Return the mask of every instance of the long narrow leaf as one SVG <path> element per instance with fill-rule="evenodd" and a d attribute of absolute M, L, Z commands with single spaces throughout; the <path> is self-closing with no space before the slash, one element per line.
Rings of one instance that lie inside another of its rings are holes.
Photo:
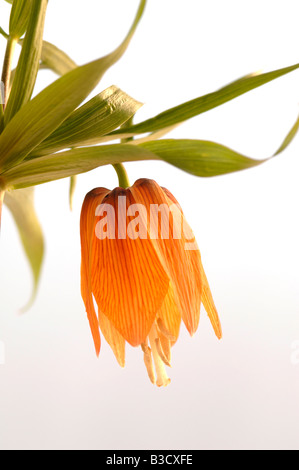
<path fill-rule="evenodd" d="M 3 180 L 7 187 L 18 188 L 23 188 L 83 173 L 104 165 L 145 160 L 161 160 L 175 166 L 180 169 L 196 176 L 207 177 L 217 176 L 252 168 L 265 163 L 279 154 L 287 147 L 297 134 L 299 127 L 299 118 L 298 118 L 282 144 L 273 156 L 259 160 L 250 158 L 220 144 L 208 141 L 196 140 L 185 140 L 165 139 L 134 145 L 127 143 L 81 148 L 35 158 L 24 162 L 3 174 Z"/>
<path fill-rule="evenodd" d="M 160 159 L 185 171 L 196 176 L 205 177 L 217 176 L 247 169 L 257 166 L 265 162 L 267 159 L 259 160 L 251 159 L 236 152 L 225 146 L 209 141 L 162 139 L 163 140 L 153 141 L 141 144 L 139 147 L 159 156 Z"/>
<path fill-rule="evenodd" d="M 65 120 L 59 128 L 39 145 L 28 158 L 45 155 L 68 148 L 98 144 L 101 140 L 101 136 L 117 128 L 133 116 L 142 105 L 141 103 L 137 101 L 115 86 L 111 86 L 76 110 Z"/>
<path fill-rule="evenodd" d="M 78 66 L 67 54 L 57 47 L 49 42 L 44 40 L 42 47 L 41 59 L 43 66 L 48 68 L 60 76 L 66 74 Z"/>
<path fill-rule="evenodd" d="M 12 170 L 2 174 L 7 185 L 16 188 L 20 188 L 43 183 L 89 171 L 103 165 L 144 160 L 162 160 L 196 176 L 215 176 L 251 168 L 264 162 L 267 160 L 255 160 L 244 156 L 224 146 L 213 142 L 190 140 L 160 140 L 139 145 L 123 144 L 107 145 L 94 147 L 74 149 L 56 154 L 36 158 L 22 163 Z"/>
<path fill-rule="evenodd" d="M 111 140 L 111 137 L 120 138 L 128 137 L 140 134 L 154 132 L 177 125 L 187 120 L 217 107 L 269 82 L 285 75 L 299 68 L 299 63 L 295 65 L 269 72 L 260 74 L 252 74 L 237 80 L 227 85 L 216 91 L 192 100 L 165 111 L 152 118 L 127 128 L 125 133 L 121 130 L 114 131 L 109 135 L 107 139 Z"/>
<path fill-rule="evenodd" d="M 25 32 L 27 26 L 31 8 L 32 4 L 32 0 L 14 0 L 13 5 L 11 11 L 9 25 L 9 33 L 11 37 L 19 39 Z"/>
<path fill-rule="evenodd" d="M 32 0 L 31 3 L 32 3 L 28 26 L 20 56 L 16 70 L 10 94 L 5 111 L 4 118 L 5 126 L 9 122 L 20 109 L 30 100 L 35 84 L 38 71 L 42 47 L 43 35 L 45 18 L 48 0 Z"/>
<path fill-rule="evenodd" d="M 278 155 L 280 153 L 286 149 L 295 137 L 297 134 L 299 130 L 299 115 L 294 124 L 289 132 L 283 142 L 275 153 L 274 156 Z"/>
<path fill-rule="evenodd" d="M 4 202 L 9 209 L 15 221 L 23 246 L 25 252 L 29 261 L 33 277 L 33 282 L 34 282 L 32 295 L 29 303 L 26 307 L 30 306 L 34 299 L 37 291 L 41 270 L 44 253 L 44 239 L 40 224 L 35 211 L 34 202 L 34 197 L 33 188 L 26 189 L 10 192 L 6 192 Z"/>
<path fill-rule="evenodd" d="M 52 70 L 56 74 L 60 76 L 65 74 L 69 72 L 78 66 L 67 54 L 56 46 L 51 43 L 47 41 L 43 40 L 42 45 L 42 49 L 41 53 L 40 60 L 39 70 L 48 69 Z M 25 40 L 21 39 L 17 43 L 22 46 Z M 14 69 L 12 72 L 12 77 L 16 74 Z M 1 27 L 0 29 L 0 34 L 5 33 L 3 30 L 1 33 Z"/>
<path fill-rule="evenodd" d="M 139 7 L 135 20 L 127 36 L 121 45 L 109 55 L 85 65 L 78 67 L 61 77 L 41 92 L 18 112 L 6 127 L 0 137 L 0 164 L 2 168 L 8 168 L 23 160 L 29 153 L 58 128 L 61 123 L 77 108 L 96 86 L 107 69 L 117 61 L 124 53 L 133 35 L 141 17 L 145 7 L 146 1 L 142 0 Z"/>
<path fill-rule="evenodd" d="M 159 158 L 152 153 L 138 146 L 134 146 L 129 144 L 116 144 L 114 145 L 107 145 L 92 147 L 84 147 L 54 154 L 44 156 L 25 161 L 8 171 L 2 174 L 3 180 L 7 187 L 18 188 L 26 187 L 80 174 L 104 165 L 115 164 L 128 161 L 151 160 Z"/>

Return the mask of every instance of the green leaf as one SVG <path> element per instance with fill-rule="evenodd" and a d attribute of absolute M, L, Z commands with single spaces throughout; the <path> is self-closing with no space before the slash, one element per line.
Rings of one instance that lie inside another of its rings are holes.
<path fill-rule="evenodd" d="M 147 142 L 137 145 L 137 146 L 153 153 L 163 160 L 183 170 L 196 176 L 207 177 L 222 175 L 251 168 L 255 167 L 266 162 L 282 153 L 290 144 L 297 134 L 299 130 L 299 115 L 294 124 L 278 149 L 272 156 L 265 159 L 256 160 L 243 155 L 220 144 L 208 141 L 194 140 L 183 140 L 167 139 Z"/>
<path fill-rule="evenodd" d="M 78 66 L 67 54 L 57 47 L 51 43 L 44 40 L 42 44 L 42 48 L 39 67 L 39 70 L 50 69 L 56 74 L 60 76 L 65 74 L 69 72 Z M 12 70 L 11 75 L 11 81 L 12 83 L 15 74 L 15 70 Z M 0 28 L 0 34 L 3 34 L 6 39 L 7 37 L 6 33 Z M 21 38 L 17 43 L 22 46 L 24 41 Z"/>
<path fill-rule="evenodd" d="M 268 161 L 281 153 L 294 138 L 299 128 L 299 116 L 294 125 L 280 147 L 273 156 L 259 160 L 250 158 L 220 144 L 212 142 L 199 140 L 184 140 L 166 139 L 148 142 L 140 144 L 125 143 L 73 149 L 55 154 L 34 158 L 24 162 L 3 174 L 3 181 L 7 187 L 22 188 L 40 184 L 83 173 L 104 165 L 145 160 L 161 160 L 175 166 L 180 169 L 196 176 L 207 177 L 217 176 L 252 168 Z"/>
<path fill-rule="evenodd" d="M 281 145 L 275 153 L 274 156 L 278 155 L 280 153 L 286 149 L 295 137 L 299 130 L 299 115 L 298 117 L 294 124 L 289 132 Z"/>
<path fill-rule="evenodd" d="M 11 11 L 9 25 L 9 34 L 11 37 L 19 39 L 25 33 L 27 26 L 29 18 L 30 11 L 32 4 L 32 0 L 14 0 Z"/>
<path fill-rule="evenodd" d="M 217 107 L 269 82 L 285 75 L 299 68 L 298 64 L 269 72 L 260 74 L 250 74 L 227 85 L 216 91 L 192 100 L 165 111 L 152 118 L 127 128 L 125 133 L 120 129 L 109 134 L 108 138 L 114 137 L 117 138 L 122 138 L 150 132 L 150 133 L 169 128 L 171 130 L 175 126 L 185 121 L 210 110 Z"/>
<path fill-rule="evenodd" d="M 101 140 L 102 136 L 115 129 L 131 118 L 142 105 L 141 103 L 137 101 L 115 86 L 111 86 L 76 110 L 65 120 L 59 128 L 39 145 L 28 158 L 44 155 L 68 148 L 98 144 Z"/>
<path fill-rule="evenodd" d="M 135 20 L 127 36 L 121 45 L 109 55 L 85 65 L 76 68 L 63 76 L 50 85 L 24 106 L 20 110 L 9 123 L 4 130 L 0 137 L 0 166 L 3 168 L 9 168 L 20 162 L 36 147 L 60 126 L 60 125 L 89 94 L 93 90 L 100 80 L 107 69 L 113 65 L 123 54 L 128 46 L 144 10 L 147 1 L 141 0 L 139 8 Z"/>
<path fill-rule="evenodd" d="M 48 0 L 32 0 L 32 6 L 27 30 L 12 85 L 12 87 L 4 114 L 5 126 L 23 106 L 30 100 L 35 84 L 38 71 L 42 48 L 44 24 Z M 13 9 L 15 4 L 13 3 Z"/>
<path fill-rule="evenodd" d="M 51 43 L 44 40 L 43 42 L 42 49 L 41 59 L 43 66 L 51 69 L 55 73 L 60 76 L 66 74 L 78 66 L 67 54 Z"/>
<path fill-rule="evenodd" d="M 69 72 L 78 66 L 67 54 L 56 46 L 51 43 L 47 41 L 43 40 L 39 68 L 39 70 L 46 69 L 50 69 L 56 74 L 60 76 L 65 74 Z M 22 46 L 24 42 L 21 38 L 17 43 Z M 0 28 L 0 33 L 7 37 L 6 33 Z M 15 71 L 12 71 L 13 76 Z"/>
<path fill-rule="evenodd" d="M 6 39 L 10 38 L 9 37 L 9 36 L 0 26 L 0 34 Z"/>
<path fill-rule="evenodd" d="M 20 188 L 26 187 L 80 174 L 91 170 L 103 165 L 114 164 L 130 161 L 159 159 L 154 154 L 140 147 L 129 144 L 116 144 L 114 145 L 105 145 L 93 147 L 84 147 L 35 158 L 23 162 L 11 169 L 1 175 L 7 187 Z"/>
<path fill-rule="evenodd" d="M 215 176 L 250 168 L 261 164 L 267 160 L 253 160 L 217 143 L 194 140 L 159 140 L 138 145 L 124 144 L 106 145 L 102 146 L 76 149 L 37 158 L 24 162 L 12 170 L 3 174 L 3 178 L 8 187 L 20 188 L 43 183 L 89 171 L 103 165 L 144 160 L 162 160 L 196 176 Z"/>
<path fill-rule="evenodd" d="M 41 270 L 44 254 L 44 240 L 42 231 L 34 207 L 34 193 L 33 188 L 26 189 L 15 191 L 5 193 L 4 202 L 9 209 L 14 219 L 26 254 L 32 271 L 34 285 L 32 295 L 26 309 L 31 305 L 35 298 L 37 291 Z"/>
<path fill-rule="evenodd" d="M 268 159 L 260 160 L 252 159 L 242 155 L 220 144 L 208 141 L 192 140 L 176 140 L 166 139 L 164 140 L 154 141 L 140 144 L 140 147 L 149 151 L 156 155 L 161 159 L 193 175 L 203 177 L 208 177 L 222 175 L 254 167 L 263 163 Z"/>

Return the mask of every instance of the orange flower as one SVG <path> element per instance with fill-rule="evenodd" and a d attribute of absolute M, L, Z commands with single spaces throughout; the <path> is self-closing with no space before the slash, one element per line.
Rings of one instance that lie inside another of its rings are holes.
<path fill-rule="evenodd" d="M 152 180 L 141 179 L 128 189 L 117 188 L 112 191 L 104 188 L 94 189 L 86 195 L 82 208 L 80 225 L 82 262 L 81 267 L 81 293 L 86 308 L 97 355 L 100 351 L 100 330 L 112 349 L 119 364 L 124 368 L 125 360 L 125 342 L 142 348 L 145 364 L 151 381 L 159 386 L 166 386 L 170 381 L 165 370 L 165 365 L 170 366 L 171 348 L 177 340 L 182 320 L 191 336 L 197 331 L 202 301 L 218 339 L 222 336 L 220 323 L 194 236 L 177 202 L 171 193 Z M 95 312 L 94 299 L 99 311 Z"/>

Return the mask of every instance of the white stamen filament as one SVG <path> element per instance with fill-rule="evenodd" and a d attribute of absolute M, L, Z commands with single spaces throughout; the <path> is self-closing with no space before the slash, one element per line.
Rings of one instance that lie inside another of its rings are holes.
<path fill-rule="evenodd" d="M 156 323 L 161 333 L 170 341 L 176 341 L 176 337 L 170 334 L 168 330 L 166 328 L 163 322 L 160 318 L 157 318 Z"/>
<path fill-rule="evenodd" d="M 161 348 L 157 348 L 157 339 L 159 343 L 159 340 L 157 332 L 155 325 L 153 325 L 150 331 L 149 336 L 149 340 L 151 348 L 153 358 L 157 377 L 156 384 L 158 386 L 167 386 L 170 382 L 171 381 L 167 375 L 165 368 L 165 365 L 162 359 L 160 354 Z M 164 354 L 163 355 L 165 358 Z"/>
<path fill-rule="evenodd" d="M 146 367 L 150 381 L 154 384 L 156 384 L 156 379 L 153 365 L 151 353 L 151 349 L 149 347 L 146 343 L 142 343 L 141 346 L 142 350 L 144 354 L 144 363 Z"/>

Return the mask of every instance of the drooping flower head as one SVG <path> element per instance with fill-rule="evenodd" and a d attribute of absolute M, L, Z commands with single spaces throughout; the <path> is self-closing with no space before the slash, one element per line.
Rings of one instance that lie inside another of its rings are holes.
<path fill-rule="evenodd" d="M 116 188 L 111 191 L 105 188 L 96 188 L 87 194 L 83 204 L 80 223 L 82 260 L 81 265 L 81 292 L 86 309 L 97 354 L 99 354 L 101 342 L 100 331 L 108 342 L 121 366 L 125 365 L 125 343 L 135 346 L 140 346 L 143 352 L 145 364 L 151 381 L 159 386 L 166 386 L 170 381 L 165 370 L 165 365 L 169 367 L 171 358 L 171 348 L 177 341 L 182 320 L 191 336 L 195 333 L 198 327 L 201 302 L 203 304 L 218 338 L 222 336 L 220 323 L 205 273 L 202 265 L 200 253 L 193 234 L 176 199 L 167 189 L 161 188 L 154 180 L 138 179 L 132 187 L 126 189 Z"/>

